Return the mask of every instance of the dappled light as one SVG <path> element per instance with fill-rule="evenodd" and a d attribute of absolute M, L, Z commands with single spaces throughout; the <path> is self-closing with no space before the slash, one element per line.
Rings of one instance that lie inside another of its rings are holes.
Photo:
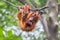
<path fill-rule="evenodd" d="M 0 40 L 60 40 L 60 0 L 58 0 L 58 3 L 57 0 L 0 0 Z M 20 17 L 19 11 L 22 15 Z M 17 17 L 17 14 L 19 14 L 18 15 L 19 17 Z M 22 25 L 21 27 L 21 23 L 22 21 Z M 27 13 L 27 18 L 26 16 Z M 21 13 L 22 11 L 23 13 Z"/>

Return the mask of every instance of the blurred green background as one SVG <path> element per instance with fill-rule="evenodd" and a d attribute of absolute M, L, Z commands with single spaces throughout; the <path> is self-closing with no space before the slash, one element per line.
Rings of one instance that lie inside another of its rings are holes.
<path fill-rule="evenodd" d="M 16 26 L 17 27 L 17 22 L 18 20 L 17 20 L 16 14 L 17 14 L 18 11 L 17 8 L 15 8 L 15 7 L 5 2 L 3 0 L 0 0 L 0 40 L 23 40 L 23 37 L 20 35 L 17 36 L 17 35 L 14 34 L 12 31 L 12 29 L 11 29 L 13 26 Z M 38 4 L 39 7 L 42 7 L 43 5 L 45 5 L 46 2 L 46 0 L 35 0 L 36 3 Z M 18 0 L 6 0 L 16 5 L 19 5 L 22 6 L 24 4 L 20 3 Z M 59 23 L 59 28 L 58 28 L 58 37 L 59 37 L 59 40 L 60 40 L 60 12 L 58 16 L 58 23 Z M 32 40 L 43 40 L 45 38 L 41 37 L 37 39 L 36 38 L 32 39 Z M 31 4 L 30 2 L 30 0 L 27 0 L 27 2 Z M 42 35 L 44 35 L 44 32 L 41 32 Z M 58 0 L 58 3 L 60 3 L 60 0 Z M 42 1 L 44 4 L 42 4 Z M 16 31 L 13 29 L 14 31 Z M 41 36 L 41 35 L 40 35 Z M 31 39 L 30 40 L 31 40 Z"/>

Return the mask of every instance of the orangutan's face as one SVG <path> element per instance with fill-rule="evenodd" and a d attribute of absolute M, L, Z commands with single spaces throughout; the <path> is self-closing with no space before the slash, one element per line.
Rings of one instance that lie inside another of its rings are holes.
<path fill-rule="evenodd" d="M 37 14 L 33 12 L 26 14 L 22 14 L 25 16 L 22 17 L 22 21 L 26 29 L 34 28 L 39 18 L 38 14 Z"/>

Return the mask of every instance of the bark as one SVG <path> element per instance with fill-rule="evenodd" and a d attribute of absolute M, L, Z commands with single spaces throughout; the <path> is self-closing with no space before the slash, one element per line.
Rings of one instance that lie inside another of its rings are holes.
<path fill-rule="evenodd" d="M 48 0 L 47 3 L 48 8 L 49 7 L 48 11 L 49 15 L 48 26 L 49 35 L 50 35 L 48 38 L 48 40 L 58 40 L 58 36 L 57 38 L 58 34 L 57 31 L 58 33 L 58 24 L 57 20 L 58 12 L 58 5 L 57 0 Z"/>
<path fill-rule="evenodd" d="M 58 4 L 58 12 L 60 12 L 60 4 Z"/>
<path fill-rule="evenodd" d="M 43 26 L 44 31 L 46 35 L 46 38 L 45 39 L 47 39 L 47 37 L 51 36 L 50 35 L 48 29 L 49 31 L 48 26 L 46 18 L 46 15 L 44 11 L 39 13 L 43 13 L 41 14 L 40 15 L 40 20 Z"/>

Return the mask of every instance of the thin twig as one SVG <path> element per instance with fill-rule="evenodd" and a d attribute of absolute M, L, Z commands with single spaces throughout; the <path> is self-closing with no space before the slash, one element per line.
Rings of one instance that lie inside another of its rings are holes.
<path fill-rule="evenodd" d="M 47 8 L 49 7 L 45 6 L 41 8 L 39 8 L 29 9 L 32 11 L 39 11 Z M 18 5 L 16 5 L 10 2 L 5 0 L 4 2 L 5 2 L 17 8 L 18 8 Z M 21 7 L 21 9 L 22 9 L 22 8 Z"/>
<path fill-rule="evenodd" d="M 3 1 L 17 8 L 19 6 L 17 5 L 16 5 L 8 1 L 4 0 Z"/>

